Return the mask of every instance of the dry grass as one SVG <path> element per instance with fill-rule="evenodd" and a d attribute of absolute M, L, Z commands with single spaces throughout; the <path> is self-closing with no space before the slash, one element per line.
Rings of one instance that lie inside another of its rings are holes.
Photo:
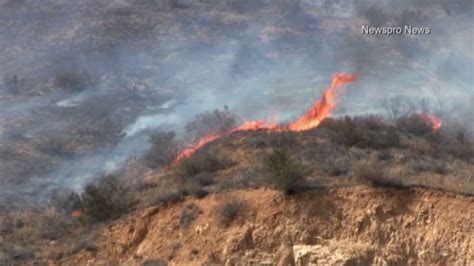
<path fill-rule="evenodd" d="M 378 180 L 381 180 L 385 175 L 380 165 L 376 160 L 372 159 L 364 159 L 366 160 L 361 160 L 356 162 L 352 164 L 351 170 L 354 176 L 359 179 L 364 181 L 368 181 L 372 183 L 377 184 Z"/>

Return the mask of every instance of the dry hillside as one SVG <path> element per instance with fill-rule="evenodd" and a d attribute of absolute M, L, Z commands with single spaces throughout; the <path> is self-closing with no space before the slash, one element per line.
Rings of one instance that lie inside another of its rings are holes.
<path fill-rule="evenodd" d="M 474 263 L 473 221 L 474 209 L 471 143 L 450 139 L 448 132 L 415 131 L 421 124 L 391 126 L 374 122 L 372 117 L 352 119 L 328 119 L 317 129 L 301 132 L 278 132 L 256 131 L 237 132 L 212 142 L 170 168 L 150 171 L 140 182 L 122 187 L 112 183 L 102 183 L 86 188 L 82 195 L 82 208 L 62 205 L 28 211 L 14 212 L 2 217 L 3 242 L 1 255 L 7 265 L 41 263 L 49 265 L 285 265 L 337 264 L 346 265 L 408 265 L 445 264 L 468 265 Z M 278 170 L 284 172 L 283 182 L 275 177 L 279 175 L 268 162 L 276 153 L 279 159 Z M 104 204 L 110 197 L 112 205 Z M 125 201 L 130 196 L 135 200 Z"/>

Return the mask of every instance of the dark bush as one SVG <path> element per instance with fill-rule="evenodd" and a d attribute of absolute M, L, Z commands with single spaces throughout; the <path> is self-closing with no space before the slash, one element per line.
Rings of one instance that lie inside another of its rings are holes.
<path fill-rule="evenodd" d="M 80 91 L 93 84 L 92 79 L 86 72 L 81 72 L 83 73 L 78 72 L 64 71 L 66 72 L 61 72 L 56 75 L 54 81 L 54 85 L 59 88 L 65 89 L 73 92 Z"/>
<path fill-rule="evenodd" d="M 338 176 L 347 174 L 349 170 L 349 161 L 345 159 L 337 158 L 334 158 L 327 160 L 325 164 L 322 166 L 324 171 L 331 176 Z"/>
<path fill-rule="evenodd" d="M 233 128 L 237 125 L 237 117 L 232 113 L 230 111 L 226 105 L 222 111 L 217 109 L 213 111 L 206 111 L 200 114 L 196 115 L 193 121 L 187 123 L 185 128 L 189 138 L 192 141 L 199 139 L 206 135 L 210 133 L 225 132 Z"/>
<path fill-rule="evenodd" d="M 187 228 L 202 212 L 202 211 L 197 205 L 193 204 L 188 204 L 182 209 L 180 219 L 180 226 L 183 228 Z"/>
<path fill-rule="evenodd" d="M 333 136 L 333 141 L 337 143 L 342 144 L 349 146 L 355 146 L 366 141 L 365 137 L 362 134 L 358 127 L 357 129 L 356 121 L 352 118 L 347 116 L 342 119 L 326 119 L 321 123 L 320 127 L 327 128 L 331 130 L 335 133 Z"/>
<path fill-rule="evenodd" d="M 206 197 L 209 193 L 209 192 L 205 190 L 198 184 L 193 182 L 188 182 L 190 183 L 184 184 L 184 187 L 177 190 L 178 193 L 184 196 L 193 196 L 200 199 Z"/>
<path fill-rule="evenodd" d="M 99 222 L 111 219 L 115 219 L 131 210 L 135 202 L 129 190 L 118 177 L 111 175 L 107 175 L 96 184 L 87 185 L 81 194 L 77 204 L 87 217 L 95 222 Z"/>
<path fill-rule="evenodd" d="M 449 168 L 447 164 L 445 163 L 441 163 L 437 162 L 439 163 L 434 163 L 433 167 L 433 171 L 441 175 L 447 175 L 449 172 Z"/>
<path fill-rule="evenodd" d="M 207 151 L 200 150 L 189 157 L 181 159 L 176 167 L 176 171 L 178 175 L 182 178 L 186 178 L 197 175 L 203 173 L 210 173 L 227 168 L 233 163 L 225 158 L 218 158 L 214 155 Z"/>
<path fill-rule="evenodd" d="M 396 121 L 397 128 L 401 130 L 412 134 L 418 136 L 422 136 L 420 137 L 431 135 L 433 132 L 431 125 L 430 125 L 419 118 L 419 116 L 415 114 L 413 114 L 413 115 L 401 117 Z"/>
<path fill-rule="evenodd" d="M 392 157 L 392 153 L 391 155 L 390 150 L 380 150 L 382 151 L 378 152 L 377 156 L 378 160 L 383 161 L 389 161 Z"/>
<path fill-rule="evenodd" d="M 142 263 L 141 266 L 167 266 L 168 264 L 168 263 L 162 260 L 156 259 L 150 259 L 152 260 L 147 260 Z"/>
<path fill-rule="evenodd" d="M 195 197 L 199 199 L 206 197 L 209 193 L 209 192 L 205 190 L 201 187 L 197 185 L 191 185 L 187 187 L 186 190 L 188 194 Z"/>
<path fill-rule="evenodd" d="M 242 201 L 235 199 L 232 198 L 225 201 L 218 206 L 216 216 L 218 223 L 224 226 L 228 226 L 237 218 L 239 214 L 242 210 L 244 205 Z"/>
<path fill-rule="evenodd" d="M 371 131 L 365 132 L 363 141 L 358 144 L 359 147 L 365 148 L 378 149 L 382 149 L 395 148 L 400 146 L 400 136 L 396 131 L 392 130 L 386 130 L 382 131 L 375 131 L 377 132 Z"/>
<path fill-rule="evenodd" d="M 301 190 L 304 180 L 305 173 L 305 169 L 302 164 L 291 157 L 287 149 L 281 148 L 279 149 L 274 149 L 271 153 L 264 156 L 264 166 L 271 176 L 271 180 L 277 187 L 279 189 L 283 191 L 287 194 L 294 194 Z"/>
<path fill-rule="evenodd" d="M 175 203 L 184 200 L 184 196 L 188 195 L 186 190 L 179 190 L 177 191 L 176 191 L 160 195 L 153 200 L 153 205 L 163 205 Z"/>
<path fill-rule="evenodd" d="M 350 146 L 354 146 L 362 148 L 383 149 L 401 146 L 400 145 L 400 138 L 398 134 L 394 129 L 384 125 L 380 118 L 372 116 L 357 118 L 352 118 L 347 116 L 342 119 L 326 119 L 322 122 L 321 127 L 331 129 L 334 133 L 333 138 L 333 142 Z"/>
<path fill-rule="evenodd" d="M 362 127 L 362 128 L 377 131 L 385 129 L 387 129 L 388 125 L 387 127 L 385 120 L 382 116 L 374 115 L 368 115 L 364 116 L 356 117 L 354 119 L 356 123 Z"/>
<path fill-rule="evenodd" d="M 195 182 L 199 185 L 203 187 L 207 187 L 213 185 L 215 182 L 214 178 L 211 176 L 204 174 L 200 175 L 198 175 L 194 177 Z"/>
<path fill-rule="evenodd" d="M 171 162 L 176 156 L 178 148 L 178 145 L 175 139 L 176 134 L 173 132 L 158 132 L 153 134 L 150 138 L 151 147 L 145 156 L 145 160 L 148 167 L 153 168 L 157 168 L 167 164 Z"/>

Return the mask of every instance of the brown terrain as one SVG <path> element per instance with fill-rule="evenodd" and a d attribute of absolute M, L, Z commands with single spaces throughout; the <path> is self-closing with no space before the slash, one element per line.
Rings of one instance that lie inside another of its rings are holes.
<path fill-rule="evenodd" d="M 296 265 L 322 264 L 360 265 L 375 264 L 382 265 L 431 264 L 469 265 L 474 262 L 473 211 L 474 198 L 423 189 L 381 189 L 358 186 L 349 188 L 330 189 L 305 193 L 296 197 L 289 198 L 276 191 L 263 188 L 259 189 L 237 190 L 230 193 L 213 194 L 203 199 L 186 198 L 183 202 L 165 207 L 151 207 L 137 212 L 102 229 L 94 241 L 97 246 L 97 252 L 83 251 L 70 258 L 59 260 L 59 264 L 81 265 L 88 264 L 109 264 L 140 265 L 144 260 L 159 259 L 174 265 Z M 216 221 L 214 212 L 218 205 L 229 197 L 235 197 L 242 201 L 245 207 L 240 217 L 227 227 L 223 227 Z M 198 218 L 187 228 L 180 227 L 180 216 L 183 210 L 191 206 L 199 212 Z"/>
<path fill-rule="evenodd" d="M 39 262 L 49 265 L 304 265 L 368 265 L 424 265 L 428 264 L 471 265 L 474 261 L 474 209 L 472 164 L 466 154 L 449 154 L 441 145 L 382 124 L 377 131 L 380 137 L 390 130 L 396 131 L 400 142 L 393 142 L 393 137 L 374 142 L 375 138 L 365 140 L 365 144 L 342 145 L 334 140 L 345 142 L 354 134 L 369 135 L 374 132 L 358 120 L 356 129 L 346 131 L 344 141 L 338 135 L 349 119 L 329 119 L 318 129 L 298 133 L 238 132 L 213 142 L 169 170 L 151 171 L 144 177 L 139 189 L 133 193 L 137 201 L 131 212 L 122 214 L 118 220 L 91 224 L 86 219 L 65 217 L 52 208 L 13 214 L 9 217 L 10 225 L 19 228 L 1 237 L 23 247 L 10 247 L 15 260 L 22 260 L 26 263 Z M 302 167 L 306 169 L 303 189 L 294 194 L 285 193 L 271 182 L 271 177 L 262 165 L 266 154 L 280 146 L 287 146 L 295 158 L 299 158 Z M 182 171 L 195 162 L 203 168 L 191 177 L 184 176 Z M 220 168 L 205 168 L 208 161 L 219 162 Z M 417 154 L 421 148 L 431 151 L 420 158 Z M 449 162 L 440 170 L 439 162 Z M 382 144 L 395 146 L 380 149 Z M 330 166 L 332 161 L 345 162 Z M 30 245 L 35 248 L 25 250 Z"/>

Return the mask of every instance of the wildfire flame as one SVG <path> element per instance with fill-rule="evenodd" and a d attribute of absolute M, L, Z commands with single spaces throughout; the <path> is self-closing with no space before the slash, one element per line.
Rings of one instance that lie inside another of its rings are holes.
<path fill-rule="evenodd" d="M 435 132 L 441 128 L 442 124 L 440 117 L 439 119 L 435 114 L 419 113 L 418 116 L 420 120 L 428 124 L 432 127 L 433 131 Z"/>
<path fill-rule="evenodd" d="M 335 100 L 337 96 L 337 90 L 340 86 L 345 84 L 356 80 L 356 75 L 345 73 L 339 73 L 333 76 L 331 86 L 325 89 L 323 93 L 322 98 L 316 101 L 308 111 L 295 121 L 288 124 L 288 129 L 292 131 L 301 131 L 311 129 L 317 127 L 321 122 L 323 120 L 330 115 L 331 111 L 335 108 Z"/>
<path fill-rule="evenodd" d="M 262 120 L 250 121 L 246 121 L 237 127 L 225 132 L 214 132 L 210 133 L 191 144 L 182 150 L 171 163 L 166 166 L 167 169 L 171 168 L 176 162 L 191 155 L 205 145 L 217 139 L 231 134 L 238 131 L 259 130 L 261 129 L 273 131 L 302 131 L 311 129 L 316 127 L 327 117 L 331 114 L 331 112 L 335 107 L 335 101 L 338 95 L 337 92 L 338 88 L 345 84 L 355 81 L 358 77 L 354 74 L 346 73 L 337 73 L 332 77 L 332 81 L 330 87 L 326 88 L 323 93 L 322 98 L 316 101 L 304 114 L 294 121 L 284 125 L 280 125 Z"/>
<path fill-rule="evenodd" d="M 82 216 L 82 210 L 76 210 L 72 211 L 72 212 L 70 216 L 73 218 L 78 218 Z"/>

